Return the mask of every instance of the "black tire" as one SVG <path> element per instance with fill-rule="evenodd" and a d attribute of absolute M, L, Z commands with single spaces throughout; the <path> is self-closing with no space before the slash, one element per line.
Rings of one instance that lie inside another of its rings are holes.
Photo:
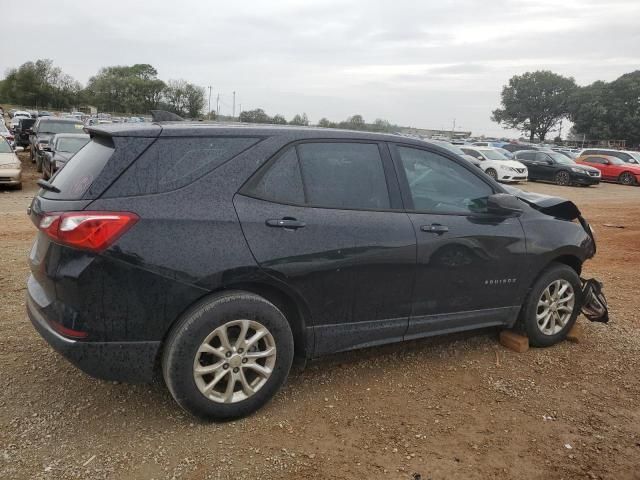
<path fill-rule="evenodd" d="M 566 265 L 558 263 L 553 263 L 541 274 L 534 284 L 527 297 L 520 313 L 519 324 L 519 329 L 526 333 L 532 346 L 539 347 L 547 347 L 555 344 L 565 339 L 567 334 L 575 322 L 580 310 L 582 301 L 581 294 L 581 282 L 579 277 L 575 270 Z M 556 280 L 565 280 L 573 287 L 574 303 L 569 319 L 559 332 L 553 334 L 546 334 L 542 332 L 537 322 L 538 304 L 544 291 Z"/>
<path fill-rule="evenodd" d="M 555 183 L 558 185 L 563 186 L 567 186 L 571 184 L 571 179 L 570 174 L 566 171 L 562 170 L 558 172 L 557 172 L 555 176 Z"/>
<path fill-rule="evenodd" d="M 42 176 L 44 180 L 49 180 L 51 176 L 43 164 L 42 172 L 43 174 Z"/>
<path fill-rule="evenodd" d="M 488 168 L 485 173 L 495 180 L 497 181 L 498 180 L 498 176 L 496 170 L 492 168 Z"/>
<path fill-rule="evenodd" d="M 36 153 L 36 161 L 35 159 L 36 166 L 36 170 L 38 173 L 42 173 L 43 171 L 43 163 L 41 159 L 39 159 L 39 157 Z"/>
<path fill-rule="evenodd" d="M 208 420 L 230 420 L 251 414 L 268 402 L 286 381 L 294 357 L 294 342 L 290 326 L 282 312 L 263 297 L 243 291 L 229 291 L 208 298 L 199 302 L 187 311 L 173 328 L 165 344 L 162 359 L 162 371 L 165 382 L 174 399 L 181 407 L 195 416 Z M 257 321 L 266 328 L 275 341 L 276 357 L 272 372 L 262 387 L 246 399 L 232 403 L 219 403 L 205 396 L 198 387 L 194 375 L 194 364 L 198 350 L 206 338 L 217 328 L 232 321 L 242 319 Z"/>
<path fill-rule="evenodd" d="M 630 186 L 636 184 L 636 182 L 635 178 L 631 173 L 627 172 L 623 172 L 619 177 L 618 180 L 621 184 Z"/>
<path fill-rule="evenodd" d="M 30 158 L 31 162 L 33 163 L 37 162 L 36 161 L 33 148 L 29 148 Z"/>

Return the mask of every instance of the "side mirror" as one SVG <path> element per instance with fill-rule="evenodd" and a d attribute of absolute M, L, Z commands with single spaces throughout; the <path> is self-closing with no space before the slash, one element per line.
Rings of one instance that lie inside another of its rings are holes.
<path fill-rule="evenodd" d="M 15 153 L 19 153 L 24 151 L 24 147 L 20 146 L 16 146 L 18 147 L 14 147 L 14 151 Z"/>
<path fill-rule="evenodd" d="M 523 211 L 523 207 L 521 201 L 516 197 L 512 195 L 503 193 L 498 193 L 489 196 L 487 199 L 487 211 L 490 213 L 503 216 L 513 216 L 521 214 Z"/>

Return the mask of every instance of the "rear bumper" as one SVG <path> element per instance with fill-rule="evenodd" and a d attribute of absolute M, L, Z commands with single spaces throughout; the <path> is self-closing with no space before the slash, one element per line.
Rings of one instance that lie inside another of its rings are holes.
<path fill-rule="evenodd" d="M 119 381 L 130 383 L 150 383 L 154 377 L 154 370 L 157 356 L 160 350 L 161 342 L 157 341 L 149 342 L 102 342 L 80 341 L 69 339 L 61 335 L 52 328 L 35 301 L 29 291 L 27 297 L 27 312 L 32 323 L 38 332 L 54 349 L 82 371 L 94 377 L 106 380 Z"/>

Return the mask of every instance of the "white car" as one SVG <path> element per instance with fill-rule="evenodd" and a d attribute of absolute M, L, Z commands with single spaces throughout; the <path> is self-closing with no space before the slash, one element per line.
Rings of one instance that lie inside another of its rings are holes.
<path fill-rule="evenodd" d="M 465 153 L 477 159 L 481 162 L 480 167 L 483 171 L 496 180 L 502 182 L 516 182 L 527 181 L 528 177 L 528 170 L 526 166 L 515 160 L 510 160 L 496 149 L 489 147 L 473 147 L 463 146 L 462 149 Z"/>

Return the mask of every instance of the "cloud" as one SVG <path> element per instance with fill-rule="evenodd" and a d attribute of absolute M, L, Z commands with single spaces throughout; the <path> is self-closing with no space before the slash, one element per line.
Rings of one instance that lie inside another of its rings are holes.
<path fill-rule="evenodd" d="M 29 35 L 24 36 L 24 26 L 18 22 L 4 22 L 5 38 L 20 39 L 20 48 L 6 48 L 0 60 L 0 71 L 37 58 L 49 58 L 83 83 L 105 65 L 149 63 L 156 67 L 162 79 L 184 78 L 204 86 L 213 85 L 214 96 L 220 92 L 224 110 L 231 111 L 233 90 L 245 109 L 258 107 L 290 117 L 305 110 L 313 121 L 323 116 L 338 120 L 358 112 L 370 120 L 380 116 L 398 124 L 437 128 L 450 125 L 453 120 L 476 133 L 501 134 L 501 128 L 489 120 L 491 110 L 498 106 L 500 90 L 512 75 L 535 69 L 548 69 L 574 77 L 579 84 L 613 79 L 640 66 L 640 28 L 640 1 L 568 0 L 501 0 L 489 2 L 466 0 L 431 2 L 366 0 L 302 2 L 295 0 L 263 1 L 249 0 L 239 3 L 157 0 L 153 3 L 114 0 L 98 7 L 94 2 L 78 1 L 58 2 L 32 0 L 29 7 L 39 14 L 30 18 Z"/>

